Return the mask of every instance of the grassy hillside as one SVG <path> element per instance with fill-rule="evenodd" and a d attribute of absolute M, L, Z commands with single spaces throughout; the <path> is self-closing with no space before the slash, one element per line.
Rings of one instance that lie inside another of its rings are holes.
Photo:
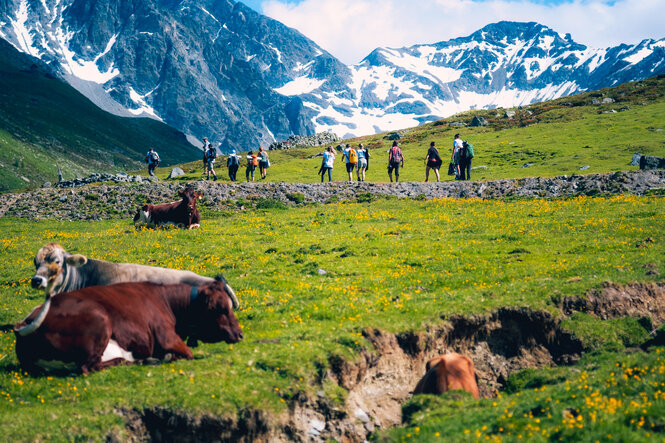
<path fill-rule="evenodd" d="M 405 130 L 400 142 L 407 161 L 401 175 L 402 181 L 425 181 L 424 159 L 431 140 L 436 143 L 442 158 L 449 158 L 454 134 L 458 132 L 475 147 L 476 155 L 472 165 L 481 168 L 472 172 L 473 180 L 596 173 L 639 169 L 629 165 L 634 153 L 665 157 L 665 76 L 654 78 L 517 109 L 513 118 L 506 117 L 506 110 L 471 111 L 436 122 Z M 323 147 L 270 152 L 272 165 L 267 180 L 277 182 L 313 182 L 321 179 L 316 175 L 322 159 L 313 156 L 321 152 Z M 386 133 L 349 140 L 354 145 L 361 142 L 370 147 L 372 157 L 367 175 L 367 181 L 387 182 L 387 151 L 392 144 Z M 470 124 L 474 116 L 484 117 L 490 124 L 486 127 L 454 127 L 449 124 L 457 122 Z M 203 168 L 199 163 L 186 164 L 185 171 L 193 171 L 182 180 L 199 179 Z M 339 155 L 333 173 L 333 180 L 347 180 L 343 164 Z M 228 181 L 224 159 L 220 157 L 218 164 L 221 179 Z M 240 168 L 239 177 L 244 181 L 244 168 Z M 613 99 L 613 103 L 601 103 L 604 98 Z M 170 170 L 164 169 L 160 176 L 165 178 Z M 442 176 L 442 180 L 452 180 L 447 176 Z"/>
<path fill-rule="evenodd" d="M 12 332 L 0 333 L 0 422 L 7 440 L 102 439 L 110 433 L 126 438 L 125 420 L 117 411 L 159 407 L 186 414 L 210 414 L 228 417 L 258 408 L 278 417 L 308 398 L 316 398 L 331 410 L 342 410 L 348 392 L 324 375 L 344 361 L 354 362 L 363 350 L 372 353 L 372 339 L 364 332 L 376 328 L 391 332 L 422 333 L 452 314 L 481 314 L 503 306 L 527 307 L 562 316 L 556 301 L 568 296 L 581 295 L 610 281 L 616 284 L 662 281 L 665 234 L 663 197 L 663 196 L 504 201 L 448 200 L 425 201 L 384 199 L 363 203 L 315 205 L 292 208 L 203 214 L 204 223 L 199 231 L 165 230 L 134 231 L 127 220 L 100 222 L 29 222 L 0 218 L 0 323 L 15 323 L 41 301 L 42 295 L 29 289 L 34 252 L 46 242 L 57 241 L 69 250 L 112 261 L 127 261 L 187 269 L 211 276 L 223 270 L 242 302 L 238 314 L 246 339 L 235 345 L 202 345 L 195 349 L 196 359 L 153 366 L 119 367 L 87 376 L 30 376 L 18 370 Z M 627 317 L 604 321 L 586 313 L 567 318 L 565 327 L 582 338 L 587 350 L 610 352 L 610 357 L 586 360 L 576 367 L 540 375 L 528 374 L 512 381 L 513 393 L 487 400 L 453 399 L 414 400 L 410 405 L 411 428 L 383 435 L 382 439 L 430 441 L 436 433 L 447 441 L 476 440 L 476 430 L 486 436 L 512 424 L 522 429 L 536 424 L 533 420 L 520 418 L 527 407 L 554 436 L 564 408 L 577 408 L 583 397 L 572 400 L 565 381 L 599 390 L 616 363 L 625 364 L 613 371 L 617 377 L 633 366 L 646 367 L 645 383 L 632 378 L 628 387 L 603 386 L 600 399 L 620 397 L 625 408 L 616 409 L 612 420 L 596 423 L 593 438 L 608 434 L 647 440 L 646 430 L 635 423 L 655 423 L 659 438 L 665 436 L 661 423 L 663 398 L 656 388 L 642 389 L 665 381 L 659 353 L 640 359 L 613 354 L 647 340 L 651 324 Z M 558 385 L 548 404 L 543 403 L 550 390 L 534 392 L 532 378 L 544 379 L 539 386 Z M 627 407 L 632 401 L 656 404 L 642 412 Z M 465 410 L 464 420 L 450 418 L 450 408 Z M 541 418 L 535 404 L 550 408 Z M 558 435 L 571 437 L 570 430 Z"/>
<path fill-rule="evenodd" d="M 65 180 L 92 172 L 106 172 L 139 168 L 148 147 L 153 146 L 159 151 L 165 165 L 191 160 L 198 157 L 197 150 L 187 142 L 183 134 L 155 120 L 144 118 L 121 118 L 102 111 L 76 90 L 47 73 L 46 69 L 37 62 L 18 52 L 6 42 L 0 38 L 0 190 L 39 186 L 45 181 L 57 181 L 57 166 L 63 169 Z"/>

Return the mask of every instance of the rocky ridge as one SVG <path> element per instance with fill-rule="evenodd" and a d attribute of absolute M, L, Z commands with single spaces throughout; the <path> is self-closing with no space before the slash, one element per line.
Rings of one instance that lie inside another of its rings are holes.
<path fill-rule="evenodd" d="M 479 182 L 446 181 L 438 183 L 409 182 L 393 183 L 347 182 L 319 183 L 226 183 L 199 181 L 189 184 L 205 195 L 199 207 L 215 210 L 225 210 L 253 205 L 262 200 L 278 201 L 291 206 L 301 203 L 326 203 L 338 201 L 367 201 L 381 196 L 386 197 L 425 199 L 450 198 L 553 198 L 580 195 L 628 194 L 642 195 L 650 191 L 665 189 L 665 170 L 650 170 L 599 174 L 563 176 L 548 178 L 537 177 Z M 0 216 L 7 216 L 32 219 L 92 220 L 131 217 L 139 206 L 146 203 L 162 203 L 176 200 L 178 190 L 184 187 L 183 183 L 156 181 L 136 178 L 125 184 L 104 183 L 68 188 L 44 188 L 24 193 L 0 195 Z"/>
<path fill-rule="evenodd" d="M 281 150 L 302 147 L 307 147 L 320 146 L 338 142 L 340 139 L 333 132 L 324 132 L 309 136 L 305 136 L 291 135 L 287 140 L 272 143 L 268 148 L 270 150 Z"/>

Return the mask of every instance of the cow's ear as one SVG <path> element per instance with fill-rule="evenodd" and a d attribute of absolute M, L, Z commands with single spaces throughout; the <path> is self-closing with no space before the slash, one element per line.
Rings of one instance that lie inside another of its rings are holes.
<path fill-rule="evenodd" d="M 79 267 L 85 265 L 87 262 L 87 258 L 84 256 L 80 254 L 75 254 L 67 256 L 66 261 L 67 264 L 74 267 Z"/>

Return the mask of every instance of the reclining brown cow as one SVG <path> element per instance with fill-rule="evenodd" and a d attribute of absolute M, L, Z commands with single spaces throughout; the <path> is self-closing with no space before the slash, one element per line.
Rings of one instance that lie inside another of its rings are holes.
<path fill-rule="evenodd" d="M 201 276 L 193 272 L 131 263 L 116 263 L 99 260 L 89 259 L 79 254 L 71 254 L 64 250 L 59 244 L 49 243 L 40 249 L 34 259 L 36 272 L 31 281 L 32 288 L 45 289 L 49 280 L 51 285 L 51 293 L 55 294 L 72 291 L 86 287 L 100 285 L 106 285 L 123 282 L 149 281 L 162 284 L 182 283 L 197 286 L 214 282 L 213 278 Z M 232 299 L 234 308 L 238 308 L 238 300 L 232 289 L 227 284 L 229 295 Z"/>
<path fill-rule="evenodd" d="M 479 398 L 479 394 L 473 362 L 466 356 L 455 353 L 452 353 L 433 358 L 428 361 L 426 365 L 426 373 L 418 383 L 414 390 L 414 394 L 441 394 L 449 390 L 462 389 L 472 394 L 474 398 Z"/>
<path fill-rule="evenodd" d="M 202 197 L 201 193 L 195 192 L 193 188 L 189 187 L 182 190 L 177 193 L 182 197 L 181 201 L 174 202 L 155 205 L 150 204 L 146 204 L 138 210 L 133 220 L 136 225 L 142 225 L 150 227 L 172 224 L 190 229 L 200 226 L 200 217 L 198 209 L 196 207 L 196 201 Z"/>
<path fill-rule="evenodd" d="M 229 287 L 223 277 L 219 276 L 211 283 L 199 287 L 182 284 L 162 285 L 148 282 L 122 283 L 106 286 L 95 286 L 51 296 L 48 286 L 45 302 L 15 327 L 17 357 L 22 367 L 31 372 L 50 367 L 52 362 L 72 363 L 85 374 L 125 362 L 132 362 L 151 358 L 192 359 L 192 352 L 183 340 L 187 338 L 192 341 L 236 343 L 243 338 L 242 331 L 234 314 Z"/>

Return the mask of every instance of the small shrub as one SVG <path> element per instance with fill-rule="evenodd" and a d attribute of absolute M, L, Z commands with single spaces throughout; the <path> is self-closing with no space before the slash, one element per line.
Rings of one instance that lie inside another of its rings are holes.
<path fill-rule="evenodd" d="M 305 197 L 303 193 L 288 193 L 286 196 L 288 200 L 289 200 L 297 204 L 300 204 L 304 202 Z"/>
<path fill-rule="evenodd" d="M 268 198 L 260 198 L 257 202 L 255 207 L 258 209 L 287 209 L 287 206 L 281 201 L 276 199 Z"/>
<path fill-rule="evenodd" d="M 371 193 L 367 192 L 366 193 L 362 193 L 357 195 L 357 202 L 360 203 L 370 203 L 375 200 L 375 196 Z"/>

